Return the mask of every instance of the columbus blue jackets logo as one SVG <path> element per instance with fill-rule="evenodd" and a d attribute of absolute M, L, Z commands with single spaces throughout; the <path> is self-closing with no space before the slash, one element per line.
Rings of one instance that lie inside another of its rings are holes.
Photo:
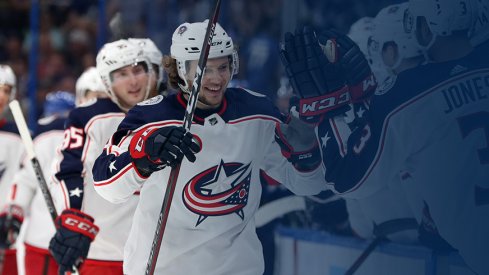
<path fill-rule="evenodd" d="M 251 163 L 247 164 L 238 163 L 234 162 L 230 163 L 225 163 L 221 160 L 220 164 L 212 167 L 198 174 L 187 183 L 183 191 L 183 202 L 188 209 L 199 216 L 195 226 L 197 226 L 210 216 L 222 216 L 234 213 L 244 221 L 244 215 L 243 208 L 247 205 L 250 185 L 251 173 Z"/>
<path fill-rule="evenodd" d="M 158 95 L 158 96 L 153 97 L 139 103 L 136 105 L 141 106 L 154 105 L 160 103 L 163 99 L 164 97 L 162 95 Z"/>

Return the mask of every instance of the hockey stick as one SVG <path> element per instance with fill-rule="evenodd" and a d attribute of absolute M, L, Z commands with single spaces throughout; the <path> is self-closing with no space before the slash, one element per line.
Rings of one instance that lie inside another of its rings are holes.
<path fill-rule="evenodd" d="M 35 154 L 33 142 L 27 126 L 22 112 L 18 100 L 13 100 L 9 105 L 11 111 L 25 147 L 27 153 L 27 157 L 30 159 L 32 164 L 45 201 L 49 212 L 51 217 L 54 222 L 58 215 L 55 207 L 53 201 L 51 194 L 49 191 L 48 186 L 46 182 L 39 162 Z"/>
<path fill-rule="evenodd" d="M 35 154 L 33 142 L 18 101 L 14 99 L 9 105 L 22 140 L 26 150 L 27 156 L 31 161 L 38 182 L 50 215 L 52 219 L 53 223 L 58 216 L 52 197 L 42 171 L 41 166 Z M 76 267 L 73 267 L 75 271 L 74 275 L 79 273 Z M 67 274 L 71 274 L 68 271 Z"/>
<path fill-rule="evenodd" d="M 363 263 L 371 253 L 381 242 L 385 240 L 385 238 L 383 237 L 376 237 L 367 247 L 346 272 L 345 275 L 353 275 L 356 271 Z"/>
<path fill-rule="evenodd" d="M 406 230 L 413 230 L 419 228 L 416 220 L 412 218 L 399 218 L 386 221 L 378 225 L 375 225 L 374 230 L 375 239 L 372 241 L 362 253 L 346 272 L 345 275 L 353 275 L 356 271 L 364 262 L 367 258 L 378 245 L 383 242 L 387 242 L 388 240 L 387 236 L 396 233 Z"/>
<path fill-rule="evenodd" d="M 206 64 L 219 14 L 220 6 L 220 0 L 216 0 L 214 10 L 212 16 L 209 21 L 204 39 L 192 88 L 192 90 L 189 96 L 188 102 L 183 120 L 183 127 L 188 131 L 190 130 L 201 84 L 203 74 Z M 170 174 L 163 202 L 161 210 L 159 214 L 156 228 L 149 256 L 145 273 L 147 275 L 153 275 L 155 270 L 158 257 L 168 217 L 172 200 L 176 185 L 181 165 L 182 164 L 178 164 L 172 168 Z"/>

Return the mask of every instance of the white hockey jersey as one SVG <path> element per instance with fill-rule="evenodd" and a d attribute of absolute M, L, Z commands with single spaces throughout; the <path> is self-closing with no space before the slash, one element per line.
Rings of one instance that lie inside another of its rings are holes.
<path fill-rule="evenodd" d="M 0 143 L 2 147 L 2 150 L 0 154 L 0 206 L 2 207 L 6 205 L 15 174 L 20 168 L 22 159 L 25 151 L 22 141 L 14 124 L 8 122 L 4 119 L 0 119 Z"/>
<path fill-rule="evenodd" d="M 118 106 L 109 99 L 99 99 L 92 104 L 79 107 L 70 112 L 65 132 L 66 138 L 58 160 L 56 178 L 59 182 L 58 187 L 62 190 L 57 192 L 63 195 L 64 208 L 76 208 L 93 217 L 100 230 L 90 247 L 87 259 L 102 261 L 122 261 L 124 245 L 131 227 L 132 217 L 138 201 L 138 193 L 132 194 L 124 204 L 114 204 L 109 202 L 96 193 L 93 186 L 92 167 L 95 160 L 119 124 L 125 116 Z"/>
<path fill-rule="evenodd" d="M 266 98 L 255 93 L 240 89 L 227 89 L 223 103 L 217 110 L 207 111 L 197 109 L 191 131 L 202 143 L 202 150 L 196 155 L 197 159 L 193 164 L 185 159 L 182 163 L 156 267 L 155 274 L 263 274 L 264 266 L 261 245 L 256 235 L 254 215 L 259 205 L 261 193 L 259 174 L 260 169 L 298 194 L 315 194 L 325 189 L 322 169 L 306 173 L 298 173 L 280 153 L 280 147 L 274 141 L 275 123 L 280 122 L 278 112 Z M 94 166 L 94 175 L 96 190 L 107 199 L 114 202 L 125 201 L 134 191 L 141 190 L 140 199 L 129 238 L 125 248 L 124 263 L 124 274 L 144 274 L 157 222 L 170 172 L 168 167 L 145 178 L 140 176 L 134 167 L 127 148 L 133 132 L 155 127 L 181 126 L 186 104 L 181 93 L 164 98 L 156 97 L 140 104 L 131 110 Z"/>

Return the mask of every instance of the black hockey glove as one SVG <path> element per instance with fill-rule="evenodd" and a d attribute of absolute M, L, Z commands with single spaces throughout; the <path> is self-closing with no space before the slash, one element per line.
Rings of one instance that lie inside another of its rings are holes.
<path fill-rule="evenodd" d="M 298 117 L 297 111 L 293 108 L 286 123 L 277 123 L 275 130 L 275 139 L 281 148 L 282 154 L 290 162 L 291 162 L 298 171 L 306 172 L 316 169 L 321 162 L 321 156 L 317 141 L 316 135 L 313 126 L 302 121 Z"/>
<path fill-rule="evenodd" d="M 362 101 L 369 98 L 374 92 L 377 87 L 377 83 L 366 58 L 361 51 L 358 45 L 354 42 L 346 35 L 333 30 L 327 30 L 318 34 L 318 41 L 321 46 L 327 54 L 328 60 L 340 68 L 337 68 L 340 72 L 348 87 L 351 99 L 354 103 Z"/>
<path fill-rule="evenodd" d="M 10 205 L 5 207 L 5 210 L 0 213 L 0 247 L 4 248 L 8 248 L 15 243 L 23 221 L 23 211 L 21 207 L 16 205 Z"/>
<path fill-rule="evenodd" d="M 144 176 L 148 176 L 153 172 L 160 170 L 167 166 L 173 167 L 182 161 L 184 155 L 191 163 L 196 160 L 195 154 L 200 150 L 200 145 L 191 133 L 186 131 L 183 127 L 169 126 L 157 129 L 149 129 L 138 133 L 132 138 L 129 151 L 135 165 L 140 173 Z"/>
<path fill-rule="evenodd" d="M 346 105 L 349 101 L 349 94 L 343 77 L 340 71 L 335 64 L 329 62 L 319 43 L 315 33 L 311 27 L 305 27 L 302 29 L 297 29 L 295 34 L 289 33 L 285 34 L 284 42 L 281 49 L 281 59 L 287 75 L 294 90 L 301 99 L 299 103 L 298 111 L 301 118 L 308 122 L 317 122 L 324 113 L 333 116 L 341 111 L 342 107 Z"/>
<path fill-rule="evenodd" d="M 355 43 L 345 35 L 332 31 L 324 31 L 317 37 L 315 32 L 309 26 L 302 29 L 297 29 L 295 35 L 286 32 L 284 43 L 281 52 L 281 58 L 293 88 L 301 98 L 298 109 L 300 118 L 308 122 L 317 122 L 324 115 L 332 117 L 345 112 L 349 103 L 363 100 L 369 97 L 374 91 L 376 87 L 376 83 L 367 61 Z"/>
<path fill-rule="evenodd" d="M 89 249 L 91 243 L 100 229 L 94 224 L 94 219 L 88 215 L 75 209 L 66 209 L 59 215 L 55 221 L 56 232 L 49 245 L 49 249 L 59 266 L 58 274 L 65 274 L 65 272 L 74 272 L 73 267 L 78 266 L 86 259 Z"/>

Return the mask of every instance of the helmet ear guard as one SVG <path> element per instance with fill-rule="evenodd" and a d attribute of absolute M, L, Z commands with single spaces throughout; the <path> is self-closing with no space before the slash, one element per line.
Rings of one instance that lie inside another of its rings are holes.
<path fill-rule="evenodd" d="M 186 76 L 188 75 L 187 61 L 191 61 L 199 59 L 204 38 L 207 26 L 208 20 L 203 21 L 205 22 L 189 23 L 183 23 L 176 29 L 172 36 L 171 57 L 176 60 L 177 70 L 182 82 L 178 84 L 183 92 L 190 93 L 190 89 L 191 89 Z M 234 46 L 232 39 L 227 34 L 225 30 L 217 22 L 215 29 L 214 35 L 210 49 L 208 59 L 230 56 L 231 72 L 231 76 L 237 74 L 239 69 L 239 63 L 238 54 Z"/>

